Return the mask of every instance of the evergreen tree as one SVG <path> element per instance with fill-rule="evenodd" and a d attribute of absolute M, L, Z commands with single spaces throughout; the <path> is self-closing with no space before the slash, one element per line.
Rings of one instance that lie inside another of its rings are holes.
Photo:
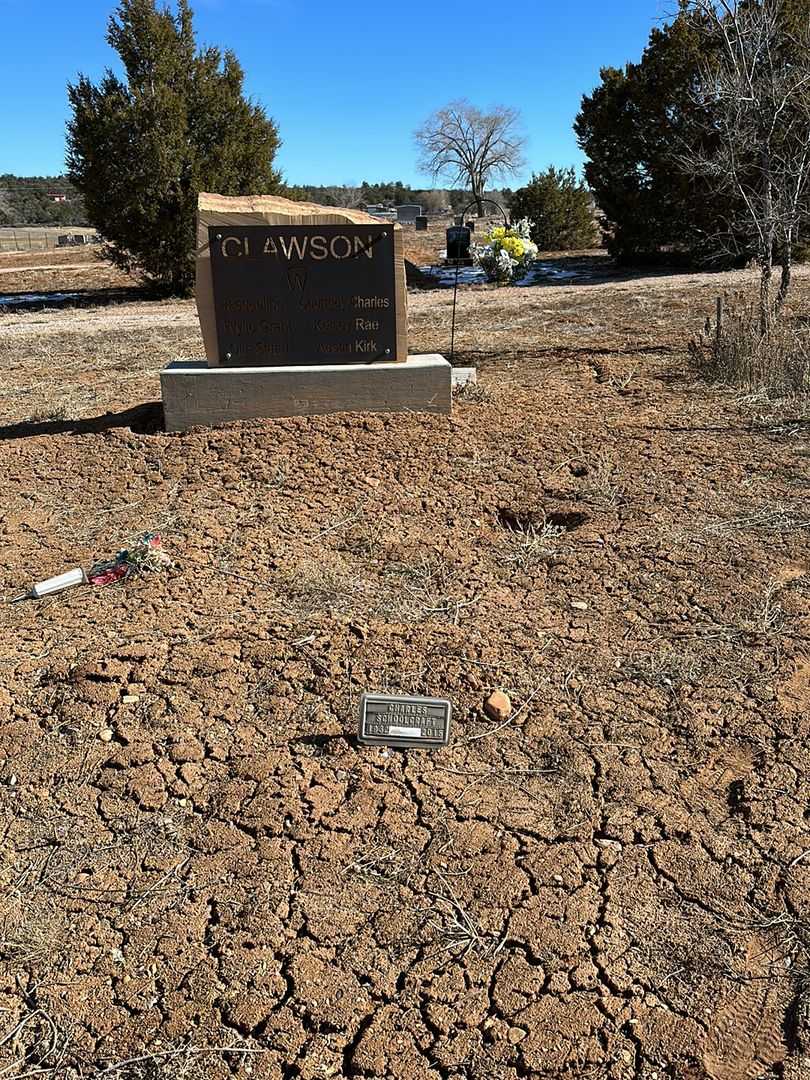
<path fill-rule="evenodd" d="M 197 49 L 188 0 L 178 0 L 176 14 L 156 6 L 156 0 L 122 0 L 109 22 L 107 40 L 120 56 L 126 76 L 123 81 L 108 70 L 97 87 L 84 75 L 67 88 L 73 115 L 68 126 L 68 176 L 84 197 L 88 218 L 104 237 L 107 254 L 120 268 L 141 273 L 155 288 L 172 293 L 188 294 L 194 281 L 195 215 L 198 191 L 205 190 L 231 195 L 274 192 L 281 180 L 271 164 L 279 144 L 277 128 L 261 108 L 243 95 L 243 71 L 234 53 L 211 47 Z"/>
<path fill-rule="evenodd" d="M 641 60 L 621 68 L 603 68 L 599 87 L 584 97 L 574 126 L 580 146 L 586 154 L 585 177 L 597 203 L 606 215 L 610 250 L 621 262 L 647 257 L 689 260 L 742 261 L 756 254 L 743 225 L 747 212 L 745 202 L 700 170 L 683 166 L 690 159 L 712 159 L 721 145 L 717 117 L 699 88 L 707 82 L 706 75 L 719 61 L 718 40 L 700 14 L 701 5 L 679 0 L 679 13 L 671 24 L 653 30 Z M 810 15 L 810 0 L 779 0 L 780 46 L 797 65 L 808 63 L 802 44 Z M 763 0 L 739 0 L 739 8 L 761 8 Z"/>
<path fill-rule="evenodd" d="M 688 20 L 678 16 L 671 25 L 653 29 L 641 62 L 601 70 L 601 84 L 584 99 L 574 127 L 581 147 L 586 154 L 585 177 L 597 203 L 606 215 L 611 253 L 622 261 L 643 256 L 659 257 L 662 252 L 697 258 L 711 246 L 708 242 L 728 213 L 728 197 L 719 195 L 706 180 L 684 172 L 675 166 L 675 155 L 705 140 L 711 124 L 694 100 L 694 83 L 701 64 L 708 60 L 706 40 Z"/>
<path fill-rule="evenodd" d="M 597 230 L 594 218 L 592 198 L 585 184 L 577 180 L 574 169 L 557 169 L 550 167 L 544 174 L 533 174 L 530 183 L 511 194 L 510 213 L 513 221 L 528 217 L 533 223 L 531 237 L 541 250 L 567 250 L 592 247 L 597 241 Z"/>

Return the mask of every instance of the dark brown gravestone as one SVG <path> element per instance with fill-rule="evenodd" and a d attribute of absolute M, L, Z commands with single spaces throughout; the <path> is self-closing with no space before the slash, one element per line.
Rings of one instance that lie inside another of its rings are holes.
<path fill-rule="evenodd" d="M 345 412 L 450 412 L 452 375 L 447 359 L 437 354 L 408 355 L 405 268 L 401 225 L 358 211 L 295 202 L 274 196 L 230 197 L 201 193 L 198 205 L 196 300 L 207 361 L 173 361 L 160 374 L 166 428 L 171 432 L 241 420 Z"/>
<path fill-rule="evenodd" d="M 467 226 L 453 226 L 446 229 L 446 257 L 448 262 L 466 262 L 470 260 L 471 231 Z"/>
<path fill-rule="evenodd" d="M 397 291 L 393 225 L 389 223 L 366 224 L 216 225 L 208 227 L 219 364 L 232 367 L 396 361 L 397 355 Z"/>
<path fill-rule="evenodd" d="M 375 362 L 404 362 L 407 358 L 407 312 L 402 229 L 397 223 L 382 221 L 362 211 L 297 202 L 274 196 L 231 197 L 200 193 L 198 205 L 197 304 L 209 366 L 272 366 Z"/>

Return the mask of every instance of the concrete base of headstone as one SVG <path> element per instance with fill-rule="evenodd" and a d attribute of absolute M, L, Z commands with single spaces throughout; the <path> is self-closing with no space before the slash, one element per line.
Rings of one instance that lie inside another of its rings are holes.
<path fill-rule="evenodd" d="M 183 431 L 195 426 L 212 426 L 245 419 L 274 418 L 342 412 L 451 412 L 451 366 L 443 356 L 435 354 L 409 356 L 406 362 L 272 367 L 208 367 L 204 361 L 174 361 L 160 372 L 166 431 Z"/>

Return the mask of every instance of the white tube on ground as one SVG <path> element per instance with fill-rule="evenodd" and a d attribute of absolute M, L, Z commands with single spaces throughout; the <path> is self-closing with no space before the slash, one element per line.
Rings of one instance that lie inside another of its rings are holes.
<path fill-rule="evenodd" d="M 85 571 L 81 568 L 76 568 L 61 574 L 37 583 L 33 586 L 29 595 L 33 598 L 38 599 L 51 594 L 57 593 L 74 586 L 86 583 L 87 579 Z"/>

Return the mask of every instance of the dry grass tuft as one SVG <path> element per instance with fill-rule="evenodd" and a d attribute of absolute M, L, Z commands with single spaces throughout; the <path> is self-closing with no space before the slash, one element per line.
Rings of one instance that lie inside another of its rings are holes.
<path fill-rule="evenodd" d="M 497 956 L 504 947 L 505 938 L 484 928 L 474 914 L 466 908 L 444 876 L 434 871 L 439 881 L 439 890 L 427 893 L 434 905 L 434 917 L 429 923 L 442 947 L 457 960 L 462 960 L 472 953 L 487 957 Z"/>
<path fill-rule="evenodd" d="M 646 653 L 636 653 L 617 659 L 616 668 L 621 677 L 664 692 L 673 691 L 687 685 L 695 685 L 704 673 L 706 666 L 706 658 L 698 654 L 692 646 L 681 642 L 677 646 L 663 643 L 659 649 Z"/>
<path fill-rule="evenodd" d="M 762 506 L 739 514 L 733 517 L 707 524 L 702 531 L 707 535 L 722 536 L 750 530 L 760 530 L 773 533 L 785 533 L 810 527 L 807 513 L 796 508 L 777 503 L 767 506 Z"/>
<path fill-rule="evenodd" d="M 404 852 L 393 846 L 381 837 L 377 837 L 359 852 L 356 859 L 343 870 L 344 875 L 350 875 L 368 883 L 376 884 L 391 883 L 411 885 L 417 874 L 424 872 L 422 855 Z"/>
<path fill-rule="evenodd" d="M 477 382 L 470 381 L 453 390 L 453 400 L 456 402 L 480 405 L 492 402 L 492 392 Z"/>
<path fill-rule="evenodd" d="M 617 467 L 605 450 L 590 451 L 586 448 L 582 434 L 576 431 L 571 437 L 571 444 L 573 451 L 571 462 L 576 462 L 581 474 L 584 478 L 581 496 L 597 507 L 605 510 L 614 509 L 625 502 L 625 490 L 616 479 Z"/>
<path fill-rule="evenodd" d="M 403 610 L 415 619 L 427 620 L 436 618 L 449 620 L 457 626 L 463 612 L 481 599 L 478 595 L 466 596 L 456 577 L 456 569 L 439 556 L 423 556 L 420 561 L 412 564 L 391 564 L 390 572 L 400 577 L 404 603 Z"/>
<path fill-rule="evenodd" d="M 727 304 L 720 326 L 707 320 L 704 331 L 690 343 L 690 356 L 697 371 L 707 380 L 749 388 L 775 388 L 802 391 L 810 389 L 810 329 L 802 323 L 787 317 L 775 317 L 767 333 L 761 333 L 758 305 L 739 293 Z"/>
<path fill-rule="evenodd" d="M 563 526 L 546 522 L 537 526 L 530 524 L 520 530 L 507 530 L 508 551 L 503 560 L 519 569 L 524 570 L 541 563 L 547 562 L 558 550 L 560 542 L 568 530 Z"/>

